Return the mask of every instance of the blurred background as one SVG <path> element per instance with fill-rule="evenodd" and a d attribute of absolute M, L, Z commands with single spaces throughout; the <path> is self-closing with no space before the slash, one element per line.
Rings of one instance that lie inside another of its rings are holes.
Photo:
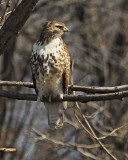
<path fill-rule="evenodd" d="M 31 71 L 29 62 L 33 43 L 36 41 L 41 31 L 43 24 L 47 21 L 55 20 L 64 22 L 70 31 L 63 36 L 63 38 L 67 45 L 71 56 L 71 62 L 74 61 L 73 73 L 72 74 L 74 84 L 88 86 L 111 86 L 127 84 L 128 82 L 128 0 L 60 0 L 56 0 L 52 1 L 48 0 L 40 0 L 19 35 L 4 55 L 0 56 L 0 80 L 19 81 L 32 81 Z M 47 114 L 44 105 L 42 104 L 37 105 L 37 102 L 27 101 L 21 101 L 0 97 L 0 147 L 10 147 L 18 149 L 16 153 L 0 153 L 0 160 L 72 160 L 89 160 L 93 159 L 100 160 L 107 160 L 111 159 L 99 146 L 95 147 L 93 145 L 95 143 L 83 130 L 75 118 L 73 108 L 75 103 L 69 103 L 68 108 L 66 112 L 66 116 L 70 123 L 65 123 L 63 129 L 55 131 L 50 131 L 47 123 Z M 128 101 L 126 97 L 123 101 L 115 100 L 111 101 L 91 102 L 84 104 L 79 103 L 83 113 L 87 116 L 92 116 L 88 119 L 98 137 L 109 134 L 114 129 L 128 122 Z M 128 127 L 123 127 L 113 135 L 103 140 L 102 141 L 112 154 L 118 158 L 116 159 L 124 160 L 128 159 Z M 92 147 L 83 149 L 77 148 L 61 146 L 46 140 L 37 140 L 38 135 L 32 130 L 35 129 L 48 136 L 56 140 L 64 142 L 70 142 L 80 144 L 91 145 Z M 2 89 L 6 89 L 10 91 L 16 91 L 22 93 L 35 93 L 34 89 L 7 87 L 2 87 Z M 0 16 L 2 16 L 6 7 L 7 1 L 1 0 L 0 7 Z M 17 0 L 13 0 L 10 10 L 17 6 Z M 75 94 L 83 94 L 78 92 Z"/>

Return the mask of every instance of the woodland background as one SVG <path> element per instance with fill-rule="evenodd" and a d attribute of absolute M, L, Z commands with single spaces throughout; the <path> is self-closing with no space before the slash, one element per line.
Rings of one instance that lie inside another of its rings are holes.
<path fill-rule="evenodd" d="M 71 59 L 74 63 L 72 74 L 74 84 L 86 86 L 112 86 L 128 84 L 128 0 L 60 0 L 39 0 L 34 10 L 19 34 L 4 54 L 0 55 L 0 80 L 21 81 L 32 81 L 31 71 L 29 63 L 33 43 L 36 41 L 40 33 L 44 22 L 50 20 L 55 20 L 64 22 L 70 31 L 62 37 L 69 48 Z M 66 113 L 66 117 L 69 119 L 69 123 L 65 123 L 63 129 L 55 131 L 50 131 L 47 122 L 47 114 L 43 104 L 37 106 L 37 102 L 13 100 L 6 98 L 0 97 L 0 147 L 9 147 L 16 148 L 18 152 L 10 153 L 0 152 L 0 159 L 5 160 L 58 160 L 80 160 L 84 159 L 89 160 L 93 159 L 100 160 L 107 160 L 111 159 L 101 147 L 94 145 L 95 141 L 91 139 L 89 135 L 84 131 L 76 119 L 73 112 L 74 103 L 69 103 Z M 98 137 L 106 135 L 114 129 L 127 123 L 128 123 L 128 101 L 126 97 L 123 101 L 116 100 L 110 101 L 79 103 L 82 112 L 87 116 L 92 116 L 88 119 Z M 112 154 L 120 160 L 128 159 L 128 127 L 123 127 L 111 136 L 104 139 L 102 141 Z M 45 135 L 61 142 L 75 142 L 78 144 L 90 145 L 90 148 L 82 148 L 68 147 L 64 145 L 60 145 L 47 140 L 37 140 L 38 135 L 36 135 L 32 128 L 38 130 Z M 3 87 L 1 88 L 22 93 L 35 93 L 34 89 L 7 87 Z M 6 5 L 9 0 L 0 0 L 0 12 L 1 20 L 6 8 Z M 8 11 L 9 12 L 16 8 L 21 1 L 13 0 Z M 75 94 L 84 94 L 79 92 Z"/>

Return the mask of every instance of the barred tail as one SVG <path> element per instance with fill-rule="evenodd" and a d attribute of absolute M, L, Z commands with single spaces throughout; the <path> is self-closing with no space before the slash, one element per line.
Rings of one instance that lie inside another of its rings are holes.
<path fill-rule="evenodd" d="M 65 104 L 62 102 L 53 102 L 51 103 L 45 103 L 45 106 L 47 110 L 48 118 L 48 123 L 51 129 L 58 129 L 63 127 L 64 119 L 64 115 L 63 111 L 64 113 Z"/>

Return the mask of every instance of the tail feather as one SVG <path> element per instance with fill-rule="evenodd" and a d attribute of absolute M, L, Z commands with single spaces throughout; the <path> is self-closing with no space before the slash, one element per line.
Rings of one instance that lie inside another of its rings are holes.
<path fill-rule="evenodd" d="M 45 105 L 47 110 L 48 118 L 48 122 L 51 129 L 58 129 L 63 127 L 64 119 L 64 112 L 63 114 L 64 110 L 63 102 L 53 102 L 51 103 L 45 103 Z"/>

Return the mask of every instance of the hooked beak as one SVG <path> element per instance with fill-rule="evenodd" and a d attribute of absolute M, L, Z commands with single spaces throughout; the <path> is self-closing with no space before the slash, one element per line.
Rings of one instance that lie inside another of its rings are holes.
<path fill-rule="evenodd" d="M 68 32 L 69 31 L 66 26 L 65 28 L 64 26 L 63 30 L 64 32 Z"/>

